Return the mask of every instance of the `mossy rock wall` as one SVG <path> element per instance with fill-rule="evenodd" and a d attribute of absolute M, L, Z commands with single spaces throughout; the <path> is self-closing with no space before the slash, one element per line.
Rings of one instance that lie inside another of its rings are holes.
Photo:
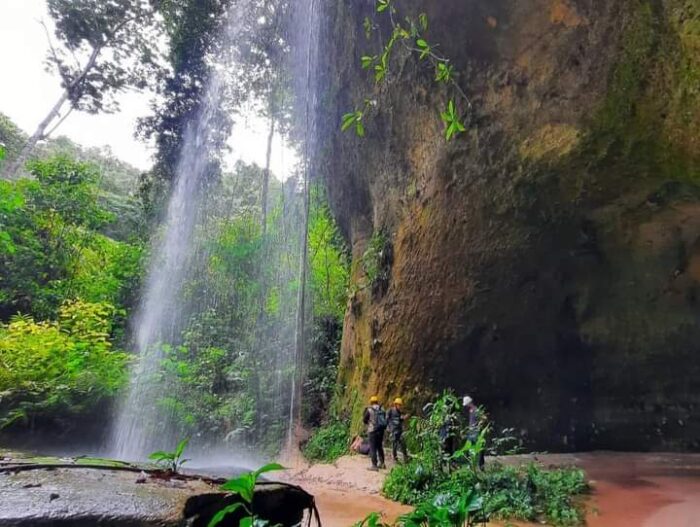
<path fill-rule="evenodd" d="M 435 2 L 417 1 L 396 3 L 404 13 L 427 12 L 430 22 L 429 38 L 454 62 L 474 109 L 468 132 L 448 144 L 443 138 L 439 113 L 450 94 L 432 82 L 433 71 L 403 51 L 392 59 L 389 81 L 378 87 L 360 67 L 360 56 L 377 52 L 379 41 L 365 38 L 362 19 L 372 13 L 372 2 L 339 2 L 327 7 L 320 67 L 321 141 L 317 154 L 319 173 L 325 178 L 337 218 L 353 249 L 352 293 L 345 319 L 338 406 L 351 415 L 356 429 L 368 395 L 402 396 L 415 408 L 443 388 L 472 393 L 501 426 L 515 426 L 530 444 L 543 448 L 700 449 L 700 359 L 699 289 L 700 281 L 700 6 L 696 0 L 446 0 Z M 378 290 L 368 283 L 361 261 L 374 232 L 387 234 L 392 250 L 388 283 Z M 363 139 L 339 132 L 340 117 L 367 97 L 378 102 Z"/>

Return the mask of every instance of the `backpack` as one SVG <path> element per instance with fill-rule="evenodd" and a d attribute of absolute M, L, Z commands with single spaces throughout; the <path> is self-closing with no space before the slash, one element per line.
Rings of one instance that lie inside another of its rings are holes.
<path fill-rule="evenodd" d="M 384 431 L 387 427 L 387 418 L 385 410 L 380 407 L 378 408 L 371 408 L 371 415 L 370 422 L 372 426 L 372 431 Z"/>

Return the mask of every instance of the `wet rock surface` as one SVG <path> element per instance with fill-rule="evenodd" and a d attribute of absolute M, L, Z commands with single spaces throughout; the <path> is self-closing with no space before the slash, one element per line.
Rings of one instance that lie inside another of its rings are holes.
<path fill-rule="evenodd" d="M 0 457 L 0 526 L 157 526 L 161 527 L 206 525 L 211 517 L 224 506 L 234 502 L 237 498 L 221 492 L 218 487 L 221 481 L 202 476 L 186 475 L 180 476 L 152 470 L 148 472 L 123 464 L 112 467 L 95 463 L 79 464 L 74 460 L 51 458 L 13 458 L 6 455 Z M 292 525 L 301 521 L 304 510 L 313 506 L 313 498 L 300 488 L 263 481 L 256 490 L 255 509 L 261 516 L 283 525 Z M 238 519 L 232 515 L 224 525 L 238 525 Z"/>

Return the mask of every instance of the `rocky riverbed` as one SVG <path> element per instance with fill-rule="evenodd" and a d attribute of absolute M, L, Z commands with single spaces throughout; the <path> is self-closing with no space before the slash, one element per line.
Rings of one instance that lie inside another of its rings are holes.
<path fill-rule="evenodd" d="M 157 526 L 206 525 L 214 510 L 220 508 L 224 497 L 218 489 L 219 476 L 174 475 L 94 458 L 32 458 L 0 451 L 0 526 Z M 592 452 L 580 454 L 554 454 L 515 456 L 499 459 L 507 463 L 538 463 L 548 466 L 577 466 L 585 469 L 593 490 L 586 506 L 588 527 L 677 527 L 694 526 L 700 514 L 700 454 L 676 454 Z M 263 483 L 256 492 L 256 511 L 268 511 L 269 517 L 286 525 L 298 519 L 313 499 L 318 507 L 324 527 L 348 527 L 373 512 L 380 512 L 389 523 L 411 509 L 381 497 L 380 491 L 386 472 L 369 472 L 365 456 L 345 456 L 333 464 L 300 465 L 278 476 L 287 484 Z M 227 469 L 230 477 L 235 476 L 233 469 Z"/>
<path fill-rule="evenodd" d="M 0 452 L 0 527 L 43 526 L 99 527 L 144 526 L 155 527 L 206 526 L 215 512 L 237 499 L 218 489 L 222 480 L 196 475 L 181 475 L 128 464 L 91 458 L 40 458 Z M 301 521 L 304 511 L 313 505 L 313 497 L 299 488 L 271 482 L 262 482 L 256 489 L 254 505 L 257 513 L 274 524 L 293 525 Z M 232 514 L 230 520 L 221 525 L 238 525 L 238 519 Z"/>

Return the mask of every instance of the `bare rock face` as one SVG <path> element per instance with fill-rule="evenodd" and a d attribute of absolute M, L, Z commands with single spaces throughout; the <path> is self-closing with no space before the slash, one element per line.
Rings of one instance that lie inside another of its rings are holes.
<path fill-rule="evenodd" d="M 320 67 L 322 111 L 332 115 L 323 125 L 317 159 L 338 219 L 353 249 L 353 290 L 345 320 L 340 379 L 346 389 L 341 405 L 352 410 L 355 427 L 366 398 L 375 392 L 387 400 L 400 394 L 416 408 L 445 387 L 472 394 L 501 426 L 514 426 L 531 445 L 551 449 L 621 448 L 630 449 L 698 449 L 700 389 L 700 305 L 700 9 L 694 0 L 443 0 L 439 2 L 397 1 L 399 14 L 426 12 L 431 23 L 427 36 L 453 62 L 473 110 L 459 97 L 456 104 L 468 118 L 468 131 L 449 143 L 444 141 L 439 114 L 452 94 L 433 83 L 433 69 L 401 50 L 392 59 L 388 81 L 377 87 L 360 66 L 360 56 L 380 53 L 380 34 L 366 38 L 362 20 L 372 14 L 372 2 L 335 2 L 327 8 Z M 376 102 L 363 139 L 339 131 L 340 116 L 361 104 L 366 97 Z M 371 245 L 375 265 L 368 265 L 366 253 Z"/>

